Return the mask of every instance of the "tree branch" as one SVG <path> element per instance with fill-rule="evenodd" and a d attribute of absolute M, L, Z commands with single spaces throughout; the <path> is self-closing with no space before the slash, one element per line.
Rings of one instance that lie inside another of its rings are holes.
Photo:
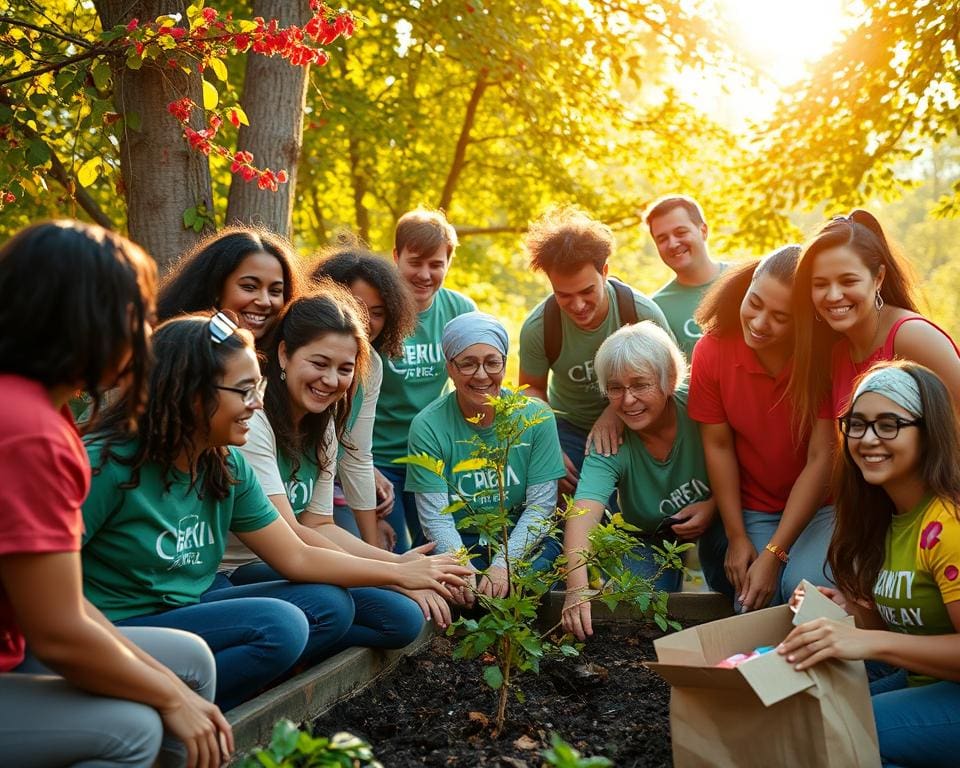
<path fill-rule="evenodd" d="M 61 40 L 81 47 L 89 50 L 94 47 L 88 42 L 79 38 L 49 29 L 47 29 L 19 19 L 7 16 L 0 16 L 0 24 L 6 23 L 11 26 L 29 29 Z"/>
<path fill-rule="evenodd" d="M 66 66 L 82 61 L 94 58 L 101 55 L 108 55 L 113 52 L 109 48 L 101 46 L 96 46 L 81 54 L 76 55 L 31 71 L 0 80 L 0 87 L 24 80 L 28 80 L 48 72 L 56 71 Z"/>
<path fill-rule="evenodd" d="M 481 99 L 489 84 L 486 80 L 487 70 L 484 68 L 479 72 L 466 109 L 453 158 L 437 208 L 445 211 L 449 209 L 457 184 L 465 166 L 466 154 L 472 131 Z"/>

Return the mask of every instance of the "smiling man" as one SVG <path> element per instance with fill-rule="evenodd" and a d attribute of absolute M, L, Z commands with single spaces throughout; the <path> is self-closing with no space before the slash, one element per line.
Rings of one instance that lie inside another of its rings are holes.
<path fill-rule="evenodd" d="M 531 225 L 526 238 L 532 269 L 545 273 L 554 291 L 527 316 L 520 333 L 520 383 L 527 386 L 529 395 L 545 400 L 557 413 L 557 422 L 567 475 L 560 483 L 561 493 L 572 493 L 576 485 L 588 442 L 594 441 L 598 451 L 606 455 L 617 453 L 623 423 L 608 406 L 599 389 L 593 359 L 602 342 L 622 325 L 649 319 L 668 329 L 665 315 L 649 298 L 620 282 L 608 278 L 608 260 L 614 249 L 614 235 L 607 225 L 594 220 L 576 208 L 567 208 L 549 213 Z"/>
<path fill-rule="evenodd" d="M 387 518 L 397 535 L 397 551 L 404 552 L 413 544 L 423 541 L 413 494 L 403 492 L 406 473 L 402 465 L 392 464 L 393 460 L 406 455 L 409 427 L 414 417 L 441 394 L 448 377 L 446 363 L 441 347 L 443 329 L 448 321 L 459 315 L 476 309 L 474 302 L 462 294 L 443 287 L 457 243 L 456 231 L 441 212 L 419 208 L 402 215 L 397 224 L 393 257 L 401 276 L 410 289 L 419 314 L 415 332 L 404 340 L 403 357 L 395 359 L 381 355 L 383 364 L 383 378 L 376 411 L 373 434 L 374 463 L 381 477 L 392 484 L 394 492 L 394 507 Z"/>
<path fill-rule="evenodd" d="M 707 243 L 708 229 L 701 207 L 694 199 L 680 194 L 657 199 L 645 212 L 644 217 L 661 259 L 677 276 L 655 293 L 653 299 L 663 312 L 682 350 L 689 362 L 695 344 L 702 334 L 692 317 L 706 291 L 726 267 L 726 263 L 711 260 Z"/>

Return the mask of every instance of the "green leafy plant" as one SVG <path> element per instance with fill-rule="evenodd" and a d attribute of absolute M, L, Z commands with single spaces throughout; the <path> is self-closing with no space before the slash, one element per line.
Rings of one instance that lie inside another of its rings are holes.
<path fill-rule="evenodd" d="M 300 729 L 291 720 L 283 719 L 275 724 L 269 746 L 265 749 L 258 748 L 240 762 L 240 768 L 383 768 L 382 764 L 376 760 L 369 745 L 348 733 L 339 733 L 330 738 L 316 737 Z"/>
<path fill-rule="evenodd" d="M 551 747 L 541 753 L 545 761 L 544 765 L 556 768 L 607 768 L 613 764 L 609 759 L 601 756 L 585 757 L 555 733 L 551 733 Z"/>
<path fill-rule="evenodd" d="M 558 635 L 559 624 L 541 632 L 536 625 L 538 611 L 552 585 L 566 578 L 566 559 L 562 554 L 547 571 L 534 570 L 535 549 L 505 564 L 509 593 L 497 598 L 478 592 L 477 598 L 485 613 L 479 618 L 460 617 L 447 631 L 461 635 L 453 658 L 474 659 L 488 654 L 494 660 L 482 671 L 485 682 L 500 694 L 492 734 L 495 738 L 503 729 L 511 690 L 522 703 L 523 692 L 514 687 L 516 675 L 526 672 L 538 673 L 542 659 L 549 656 L 561 658 L 578 656 L 581 645 L 574 642 L 571 635 Z M 505 552 L 513 519 L 505 503 L 509 455 L 521 445 L 525 432 L 550 417 L 546 406 L 532 416 L 528 407 L 533 402 L 519 390 L 487 398 L 494 412 L 492 426 L 493 440 L 488 442 L 478 433 L 466 442 L 473 447 L 469 457 L 452 468 L 452 473 L 482 470 L 493 473 L 496 482 L 467 498 L 446 476 L 443 460 L 423 454 L 397 459 L 395 463 L 416 465 L 446 480 L 453 501 L 443 511 L 448 514 L 459 513 L 458 526 L 479 532 L 480 543 L 492 555 L 494 550 Z M 667 594 L 654 589 L 654 581 L 666 570 L 683 568 L 680 554 L 692 545 L 666 542 L 649 550 L 658 568 L 652 577 L 639 576 L 625 566 L 624 560 L 639 559 L 635 553 L 638 541 L 621 519 L 615 516 L 610 522 L 596 526 L 590 536 L 591 547 L 582 564 L 595 577 L 596 589 L 583 592 L 583 602 L 599 601 L 612 610 L 622 603 L 631 605 L 648 614 L 663 629 L 679 627 L 667 617 Z M 584 513 L 567 499 L 562 510 L 538 510 L 545 520 L 546 536 L 559 540 L 566 519 Z"/>

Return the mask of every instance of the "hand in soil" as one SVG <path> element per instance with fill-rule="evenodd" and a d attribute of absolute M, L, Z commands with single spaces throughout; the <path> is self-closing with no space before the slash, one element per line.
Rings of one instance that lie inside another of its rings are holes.
<path fill-rule="evenodd" d="M 562 625 L 564 630 L 573 634 L 580 641 L 584 641 L 593 634 L 591 612 L 591 605 L 589 601 L 590 591 L 585 590 L 567 591 L 562 612 Z"/>

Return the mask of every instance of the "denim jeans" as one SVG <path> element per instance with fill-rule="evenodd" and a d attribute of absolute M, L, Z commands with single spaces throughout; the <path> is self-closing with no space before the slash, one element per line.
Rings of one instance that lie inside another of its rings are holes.
<path fill-rule="evenodd" d="M 960 683 L 944 681 L 908 688 L 906 671 L 901 670 L 871 683 L 872 704 L 877 727 L 881 758 L 885 768 L 951 768 L 960 764 Z"/>
<path fill-rule="evenodd" d="M 817 585 L 829 586 L 833 584 L 826 557 L 834 525 L 834 508 L 828 505 L 818 509 L 790 550 L 788 562 L 782 570 L 778 589 L 772 596 L 769 607 L 786 603 L 801 580 L 806 579 Z M 762 552 L 774 533 L 781 519 L 781 514 L 748 510 L 743 510 L 746 534 L 758 553 Z"/>
<path fill-rule="evenodd" d="M 322 588 L 335 593 L 331 603 L 338 609 L 337 624 L 338 631 L 346 625 L 346 629 L 334 637 L 328 632 L 322 647 L 309 648 L 304 660 L 313 663 L 350 647 L 401 648 L 412 642 L 419 634 L 425 622 L 424 616 L 418 605 L 406 596 L 388 589 L 372 587 L 358 587 L 346 589 L 329 585 L 317 584 L 308 586 Z M 277 582 L 283 578 L 266 563 L 256 562 L 237 568 L 230 577 L 234 584 L 261 586 Z M 343 606 L 349 600 L 349 609 Z"/>
<path fill-rule="evenodd" d="M 203 638 L 213 652 L 216 661 L 218 682 L 216 702 L 224 711 L 239 705 L 276 680 L 299 662 L 313 663 L 324 657 L 326 652 L 349 628 L 353 619 L 353 602 L 345 590 L 328 585 L 296 584 L 286 581 L 274 581 L 235 587 L 224 574 L 218 574 L 213 584 L 201 597 L 199 603 L 156 614 L 135 617 L 117 622 L 120 626 L 164 626 L 192 632 Z"/>
<path fill-rule="evenodd" d="M 562 552 L 562 544 L 553 538 L 545 538 L 534 552 L 530 553 L 533 557 L 531 564 L 531 570 L 535 573 L 541 573 L 551 569 L 555 560 Z M 479 570 L 484 570 L 489 567 L 491 560 L 489 556 L 490 553 L 486 547 L 479 544 L 479 534 L 461 533 L 461 539 L 464 545 L 471 553 L 471 564 Z"/>
<path fill-rule="evenodd" d="M 393 508 L 386 518 L 396 534 L 397 540 L 395 551 L 401 554 L 416 546 L 424 544 L 426 540 L 421 528 L 414 493 L 404 491 L 406 468 L 402 465 L 395 465 L 387 467 L 378 467 L 379 471 L 390 481 L 393 486 L 395 495 Z"/>
<path fill-rule="evenodd" d="M 569 458 L 576 468 L 578 475 L 581 471 L 584 460 L 588 432 L 557 416 L 556 421 L 561 448 L 564 454 Z M 619 511 L 616 490 L 607 502 L 608 509 L 613 513 Z"/>

